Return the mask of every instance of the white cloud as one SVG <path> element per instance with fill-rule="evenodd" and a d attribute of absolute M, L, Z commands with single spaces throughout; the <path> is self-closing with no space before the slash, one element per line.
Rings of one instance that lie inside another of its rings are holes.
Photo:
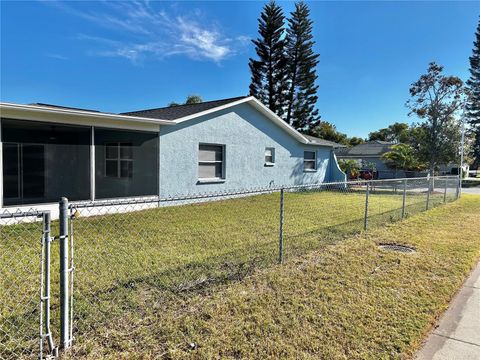
<path fill-rule="evenodd" d="M 46 53 L 45 56 L 55 59 L 60 60 L 67 60 L 69 59 L 65 56 L 57 53 Z"/>
<path fill-rule="evenodd" d="M 208 21 L 203 13 L 198 10 L 193 10 L 191 14 L 174 15 L 176 6 L 170 7 L 170 12 L 154 9 L 152 4 L 147 1 L 135 1 L 133 2 L 107 2 L 97 3 L 99 8 L 93 12 L 80 3 L 49 2 L 45 4 L 53 5 L 65 12 L 110 30 L 111 35 L 103 37 L 80 34 L 76 39 L 91 42 L 92 48 L 88 51 L 89 55 L 100 56 L 119 57 L 127 59 L 136 64 L 148 58 L 162 59 L 166 57 L 183 55 L 196 60 L 209 60 L 217 63 L 236 53 L 247 44 L 248 40 L 245 36 L 228 37 L 223 33 L 222 29 Z"/>

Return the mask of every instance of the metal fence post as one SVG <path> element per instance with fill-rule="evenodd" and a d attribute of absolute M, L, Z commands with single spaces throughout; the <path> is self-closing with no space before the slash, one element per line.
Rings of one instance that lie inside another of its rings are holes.
<path fill-rule="evenodd" d="M 428 186 L 427 193 L 426 206 L 426 210 L 429 210 L 430 197 L 431 189 L 431 180 L 432 178 L 428 179 L 427 180 L 427 188 Z"/>
<path fill-rule="evenodd" d="M 364 230 L 367 230 L 368 226 L 368 218 L 369 200 L 369 193 L 370 189 L 369 182 L 367 182 L 366 187 L 366 192 L 365 205 L 364 224 Z"/>
<path fill-rule="evenodd" d="M 448 182 L 448 178 L 445 178 L 444 194 L 443 201 L 445 203 L 446 203 L 447 191 Z"/>
<path fill-rule="evenodd" d="M 403 190 L 402 205 L 402 209 L 401 218 L 403 219 L 405 217 L 406 203 L 406 195 L 407 185 L 407 181 L 405 178 L 403 181 Z"/>
<path fill-rule="evenodd" d="M 280 264 L 283 263 L 283 242 L 284 238 L 283 234 L 284 216 L 284 189 L 282 188 L 280 192 L 280 217 L 279 238 L 279 256 L 278 261 Z"/>
<path fill-rule="evenodd" d="M 59 237 L 60 245 L 59 243 L 60 257 L 60 347 L 64 349 L 70 347 L 71 343 L 69 327 L 70 323 L 69 318 L 69 273 L 68 240 L 68 198 L 62 197 L 59 203 L 59 224 L 60 232 Z"/>
<path fill-rule="evenodd" d="M 460 193 L 462 181 L 462 179 L 459 175 L 457 183 L 457 189 L 455 197 L 455 201 L 456 199 L 457 201 L 460 196 Z"/>

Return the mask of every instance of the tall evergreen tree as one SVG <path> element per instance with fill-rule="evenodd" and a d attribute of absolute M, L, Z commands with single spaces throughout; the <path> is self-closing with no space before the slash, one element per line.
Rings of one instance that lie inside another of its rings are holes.
<path fill-rule="evenodd" d="M 255 45 L 258 60 L 250 58 L 249 63 L 251 74 L 250 95 L 254 96 L 279 116 L 283 118 L 284 108 L 284 99 L 286 88 L 286 63 L 285 52 L 284 29 L 285 18 L 281 7 L 272 0 L 265 5 L 259 19 L 259 38 L 252 41 Z"/>
<path fill-rule="evenodd" d="M 470 73 L 471 75 L 469 79 L 466 83 L 469 90 L 469 95 L 466 107 L 466 115 L 471 127 L 475 139 L 472 148 L 472 153 L 474 160 L 474 167 L 480 167 L 480 19 L 476 31 L 473 52 L 472 56 L 469 58 L 470 62 Z"/>
<path fill-rule="evenodd" d="M 315 83 L 317 78 L 316 71 L 319 55 L 314 52 L 313 47 L 314 44 L 312 32 L 312 27 L 313 23 L 310 18 L 310 10 L 304 1 L 295 4 L 295 8 L 288 22 L 286 46 L 286 54 L 288 61 L 288 86 L 286 112 L 285 120 L 295 128 L 307 132 L 320 123 L 320 117 L 316 108 L 318 86 Z"/>

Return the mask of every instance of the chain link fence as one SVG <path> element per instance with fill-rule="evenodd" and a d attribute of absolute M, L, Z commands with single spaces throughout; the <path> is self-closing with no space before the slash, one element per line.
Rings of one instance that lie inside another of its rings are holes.
<path fill-rule="evenodd" d="M 60 344 L 69 345 L 73 339 L 73 348 L 65 354 L 75 359 L 90 356 L 100 358 L 131 347 L 146 348 L 150 341 L 162 342 L 161 334 L 146 340 L 140 329 L 158 321 L 158 329 L 162 328 L 160 314 L 185 298 L 211 291 L 228 282 L 240 280 L 255 270 L 276 264 L 378 226 L 393 222 L 459 198 L 459 177 L 424 178 L 359 181 L 243 191 L 167 198 L 147 198 L 130 200 L 75 203 L 69 204 L 68 224 L 59 229 L 57 221 L 51 224 L 62 240 L 67 238 L 63 268 L 56 257 L 51 263 L 53 293 L 61 292 L 60 299 L 52 298 L 54 340 L 60 327 Z M 20 322 L 22 315 L 39 309 L 41 251 L 40 245 L 42 226 L 33 223 L 2 226 L 1 256 L 17 258 L 12 268 L 2 264 L 1 272 L 7 272 L 6 281 L 8 302 L 2 313 L 1 336 L 8 340 L 0 345 L 0 357 L 13 358 L 29 357 L 26 349 L 35 349 L 22 340 L 27 332 Z M 36 334 L 33 326 L 27 339 L 38 342 L 38 320 Z M 28 296 L 22 296 L 13 288 L 31 289 Z M 60 274 L 64 274 L 63 284 L 58 291 Z M 54 244 L 53 254 L 60 253 L 59 246 Z"/>

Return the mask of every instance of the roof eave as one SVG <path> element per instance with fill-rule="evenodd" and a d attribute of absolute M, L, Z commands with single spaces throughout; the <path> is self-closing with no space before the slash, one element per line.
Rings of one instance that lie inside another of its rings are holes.
<path fill-rule="evenodd" d="M 103 113 L 99 112 L 100 113 L 78 110 L 55 108 L 49 108 L 33 105 L 28 105 L 0 102 L 0 110 L 14 111 L 27 114 L 32 113 L 67 115 L 85 119 L 99 119 L 129 122 L 144 123 L 160 125 L 175 125 L 175 122 L 168 120 L 156 119 L 123 115 Z"/>

